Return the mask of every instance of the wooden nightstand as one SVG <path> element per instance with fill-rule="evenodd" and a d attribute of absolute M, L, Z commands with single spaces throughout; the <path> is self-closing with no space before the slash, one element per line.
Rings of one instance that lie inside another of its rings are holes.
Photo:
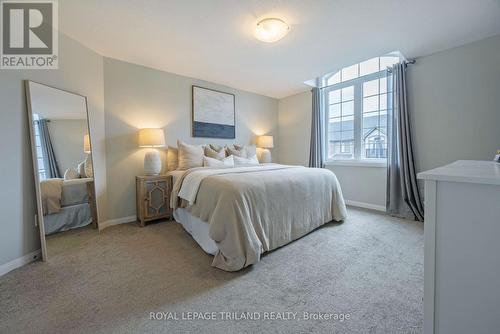
<path fill-rule="evenodd" d="M 172 217 L 172 210 L 170 207 L 170 197 L 172 189 L 172 176 L 162 175 L 158 175 L 156 176 L 137 176 L 136 179 L 137 215 L 137 219 L 140 223 L 140 227 L 144 227 L 146 222 L 153 220 Z"/>

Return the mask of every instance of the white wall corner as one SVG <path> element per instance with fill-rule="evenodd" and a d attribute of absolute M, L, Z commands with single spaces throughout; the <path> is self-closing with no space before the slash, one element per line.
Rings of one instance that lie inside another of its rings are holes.
<path fill-rule="evenodd" d="M 122 224 L 129 223 L 137 221 L 137 219 L 135 215 L 130 215 L 132 216 L 129 216 L 113 219 L 105 221 L 101 223 L 99 223 L 99 231 L 101 231 L 111 226 Z"/>
<path fill-rule="evenodd" d="M 41 249 L 35 251 L 13 260 L 4 264 L 0 265 L 0 276 L 4 275 L 13 270 L 21 267 L 25 265 L 38 260 L 41 259 Z"/>
<path fill-rule="evenodd" d="M 345 200 L 345 204 L 351 206 L 357 207 L 374 210 L 384 212 L 385 214 L 386 210 L 386 207 L 384 206 L 373 204 L 355 201 L 347 200 Z"/>

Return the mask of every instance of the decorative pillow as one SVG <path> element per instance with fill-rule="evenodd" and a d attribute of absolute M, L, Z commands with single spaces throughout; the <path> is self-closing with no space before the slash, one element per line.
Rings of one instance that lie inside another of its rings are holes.
<path fill-rule="evenodd" d="M 224 159 L 226 156 L 224 148 L 220 147 L 218 148 L 220 149 L 216 149 L 211 145 L 207 145 L 209 146 L 205 146 L 204 150 L 204 154 L 207 158 L 208 157 L 220 160 Z"/>
<path fill-rule="evenodd" d="M 192 168 L 199 167 L 203 167 L 203 161 L 204 153 L 203 146 L 199 145 L 189 145 L 179 140 L 177 141 L 178 149 L 178 170 L 186 170 Z"/>
<path fill-rule="evenodd" d="M 79 163 L 77 168 L 77 172 L 78 172 L 80 178 L 85 178 L 87 177 L 85 171 L 85 161 L 84 161 L 80 163 Z"/>
<path fill-rule="evenodd" d="M 66 180 L 77 179 L 81 177 L 75 168 L 69 168 L 65 171 L 64 175 L 64 179 Z"/>
<path fill-rule="evenodd" d="M 256 146 L 254 145 L 247 145 L 249 146 L 244 146 L 244 150 L 245 149 L 247 154 L 247 158 L 251 159 L 252 158 L 257 155 L 256 150 Z"/>
<path fill-rule="evenodd" d="M 204 156 L 203 161 L 203 166 L 206 167 L 234 167 L 234 161 L 233 156 L 226 157 L 221 160 Z"/>
<path fill-rule="evenodd" d="M 231 154 L 249 159 L 256 155 L 256 146 L 254 145 L 247 145 L 245 146 L 237 144 L 233 144 L 232 146 L 227 147 L 228 153 L 229 156 Z"/>
<path fill-rule="evenodd" d="M 177 169 L 178 167 L 178 149 L 174 147 L 169 146 L 167 152 L 167 167 L 168 171 L 172 171 Z"/>
<path fill-rule="evenodd" d="M 255 155 L 251 158 L 246 158 L 235 156 L 234 157 L 234 164 L 236 167 L 239 166 L 250 166 L 259 165 L 259 162 L 256 155 Z"/>
<path fill-rule="evenodd" d="M 93 170 L 92 155 L 90 154 L 88 154 L 86 159 L 84 162 L 84 172 L 87 178 L 92 178 L 94 177 Z"/>
<path fill-rule="evenodd" d="M 216 144 L 209 144 L 208 146 L 214 150 L 218 152 L 224 148 L 224 147 L 221 146 Z"/>
<path fill-rule="evenodd" d="M 247 154 L 245 148 L 243 147 L 241 147 L 241 149 L 236 148 L 236 146 L 232 145 L 234 146 L 227 146 L 226 148 L 226 152 L 227 156 L 233 155 L 236 156 L 240 157 L 247 158 Z"/>

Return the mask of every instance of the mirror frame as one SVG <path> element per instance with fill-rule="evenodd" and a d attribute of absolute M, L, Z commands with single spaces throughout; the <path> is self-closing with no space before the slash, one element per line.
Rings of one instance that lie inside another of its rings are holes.
<path fill-rule="evenodd" d="M 94 161 L 94 147 L 92 143 L 92 133 L 90 125 L 90 117 L 88 105 L 88 100 L 86 96 L 67 90 L 56 87 L 31 80 L 24 80 L 26 101 L 28 116 L 30 138 L 32 158 L 32 165 L 33 169 L 35 186 L 36 206 L 37 208 L 35 216 L 35 225 L 38 225 L 39 230 L 42 255 L 42 259 L 44 262 L 48 260 L 48 254 L 47 250 L 45 230 L 41 194 L 37 152 L 36 151 L 35 135 L 33 123 L 33 107 L 31 101 L 31 93 L 30 84 L 32 83 L 48 87 L 84 98 L 87 118 L 87 124 L 92 157 L 94 186 L 94 194 L 96 186 L 95 188 L 96 171 Z M 97 207 L 97 198 L 94 198 L 96 209 Z M 98 226 L 98 222 L 96 222 L 96 227 Z"/>

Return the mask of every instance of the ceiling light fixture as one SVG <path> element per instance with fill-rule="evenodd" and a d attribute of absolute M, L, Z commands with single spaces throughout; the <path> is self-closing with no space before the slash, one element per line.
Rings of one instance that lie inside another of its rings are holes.
<path fill-rule="evenodd" d="M 276 18 L 266 18 L 257 23 L 257 26 L 255 30 L 255 36 L 258 40 L 269 43 L 278 41 L 286 35 L 289 31 L 290 27 L 287 23 L 280 19 Z"/>

